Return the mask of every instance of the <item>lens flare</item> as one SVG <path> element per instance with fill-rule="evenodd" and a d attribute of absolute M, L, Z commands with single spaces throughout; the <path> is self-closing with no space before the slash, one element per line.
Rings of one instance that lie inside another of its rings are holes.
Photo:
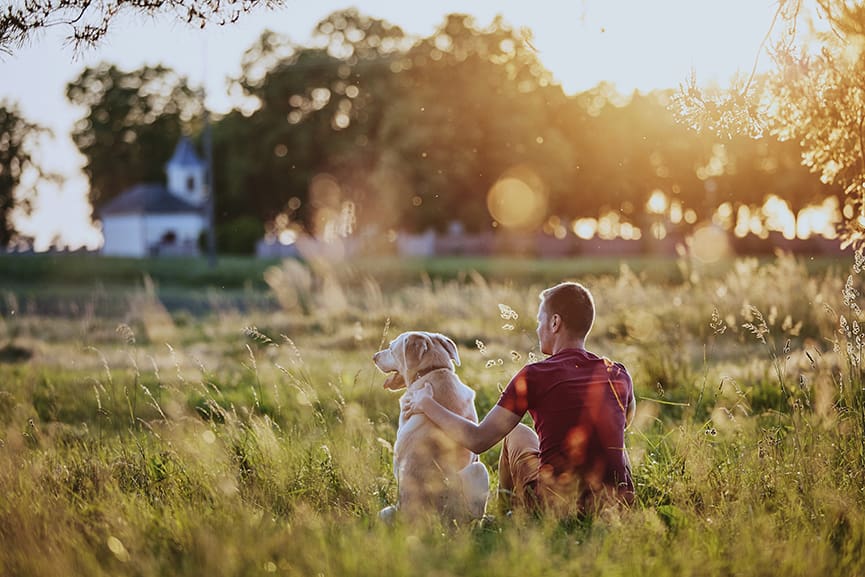
<path fill-rule="evenodd" d="M 652 214 L 662 214 L 666 212 L 668 207 L 668 199 L 664 192 L 660 190 L 654 190 L 646 204 L 647 211 Z"/>
<path fill-rule="evenodd" d="M 522 230 L 529 230 L 537 228 L 545 220 L 547 209 L 547 191 L 542 179 L 531 169 L 524 166 L 509 169 L 492 187 L 487 196 L 487 204 L 489 212 L 493 219 L 507 229 Z"/>
<path fill-rule="evenodd" d="M 711 225 L 705 225 L 697 228 L 694 233 L 686 242 L 691 253 L 695 258 L 705 263 L 713 263 L 718 261 L 730 254 L 730 247 L 727 234 L 719 227 Z"/>
<path fill-rule="evenodd" d="M 572 229 L 575 235 L 584 240 L 588 240 L 594 237 L 598 228 L 598 221 L 593 218 L 579 218 L 573 224 Z"/>

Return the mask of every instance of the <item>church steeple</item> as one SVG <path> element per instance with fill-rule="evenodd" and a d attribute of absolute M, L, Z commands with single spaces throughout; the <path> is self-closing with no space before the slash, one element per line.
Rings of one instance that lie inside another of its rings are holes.
<path fill-rule="evenodd" d="M 205 182 L 206 166 L 204 161 L 198 156 L 192 143 L 187 136 L 183 136 L 179 141 L 172 157 L 166 165 L 167 181 L 167 187 L 170 193 L 188 202 L 198 205 L 203 205 L 205 201 Z"/>

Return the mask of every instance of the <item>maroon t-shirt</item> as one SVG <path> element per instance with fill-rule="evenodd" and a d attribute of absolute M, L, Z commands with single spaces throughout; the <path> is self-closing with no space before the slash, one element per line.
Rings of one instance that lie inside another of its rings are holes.
<path fill-rule="evenodd" d="M 521 417 L 528 411 L 533 419 L 540 444 L 540 470 L 551 470 L 556 477 L 566 473 L 576 476 L 584 482 L 588 491 L 606 485 L 629 503 L 633 500 L 633 485 L 629 463 L 624 447 L 624 433 L 627 412 L 632 394 L 632 381 L 624 366 L 581 349 L 566 349 L 541 361 L 527 365 L 516 374 L 502 394 L 497 404 Z"/>

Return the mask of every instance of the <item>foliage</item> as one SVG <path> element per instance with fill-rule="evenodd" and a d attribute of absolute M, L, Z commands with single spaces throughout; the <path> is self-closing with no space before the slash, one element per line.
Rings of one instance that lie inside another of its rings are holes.
<path fill-rule="evenodd" d="M 757 140 L 736 133 L 738 121 L 721 113 L 733 104 L 711 101 L 695 80 L 685 92 L 660 91 L 622 96 L 606 83 L 574 96 L 565 95 L 533 49 L 528 31 L 516 30 L 499 18 L 483 28 L 470 16 L 450 13 L 428 37 L 411 37 L 389 22 L 350 9 L 335 12 L 317 24 L 313 41 L 307 47 L 266 31 L 246 53 L 236 88 L 248 98 L 243 107 L 216 119 L 213 127 L 216 224 L 245 216 L 259 219 L 276 232 L 293 226 L 320 237 L 359 230 L 382 237 L 389 230 L 447 230 L 454 220 L 472 232 L 505 228 L 489 208 L 488 193 L 502 182 L 518 180 L 531 183 L 534 211 L 517 228 L 557 233 L 573 219 L 616 213 L 621 221 L 646 229 L 656 217 L 646 211 L 646 203 L 657 190 L 693 217 L 677 223 L 675 234 L 685 235 L 713 218 L 719 205 L 729 203 L 731 210 L 761 207 L 769 194 L 785 199 L 794 212 L 829 195 L 844 196 L 839 184 L 825 184 L 800 165 L 801 146 L 777 130 L 786 143 L 774 137 Z M 134 181 L 158 178 L 179 133 L 193 131 L 200 122 L 198 103 L 183 80 L 165 68 L 122 73 L 104 64 L 69 86 L 70 99 L 91 109 L 76 129 L 76 141 L 87 158 L 96 207 Z M 771 84 L 755 77 L 742 84 L 742 103 Z M 700 134 L 686 129 L 669 108 L 696 111 L 686 125 L 707 127 Z M 161 78 L 163 88 L 156 92 L 151 85 Z"/>
<path fill-rule="evenodd" d="M 29 208 L 29 197 L 19 189 L 23 174 L 28 170 L 35 170 L 41 174 L 41 172 L 34 162 L 31 153 L 34 138 L 46 130 L 24 119 L 15 107 L 0 103 L 0 252 L 8 246 L 16 233 L 12 220 L 12 213 L 17 208 L 26 212 Z"/>
<path fill-rule="evenodd" d="M 566 220 L 618 211 L 624 221 L 643 226 L 646 219 L 644 205 L 656 189 L 695 211 L 701 221 L 709 220 L 722 201 L 737 206 L 759 207 L 770 193 L 786 198 L 795 210 L 838 191 L 825 186 L 798 165 L 799 147 L 774 140 L 720 139 L 710 133 L 696 134 L 684 131 L 668 108 L 672 94 L 664 91 L 622 97 L 608 84 L 567 98 L 532 49 L 524 31 L 514 30 L 499 18 L 483 29 L 471 17 L 451 13 L 430 36 L 412 40 L 385 22 L 349 10 L 334 13 L 317 26 L 321 47 L 304 48 L 268 32 L 248 51 L 239 86 L 261 105 L 248 117 L 236 110 L 217 123 L 217 193 L 228 213 L 255 214 L 279 228 L 286 219 L 317 235 L 350 202 L 362 230 L 445 228 L 456 219 L 470 230 L 488 230 L 493 220 L 487 206 L 487 191 L 514 170 L 537 180 L 544 217 L 529 224 L 541 230 L 548 216 Z"/>
<path fill-rule="evenodd" d="M 271 8 L 282 5 L 282 0 L 225 0 L 219 3 L 208 0 L 117 0 L 95 3 L 88 0 L 28 0 L 24 2 L 13 0 L 0 11 L 0 51 L 8 52 L 31 43 L 45 29 L 60 26 L 70 29 L 69 37 L 76 49 L 98 43 L 107 33 L 113 20 L 118 17 L 133 14 L 155 17 L 165 15 L 203 28 L 207 24 L 223 25 L 237 21 L 242 13 L 261 7 Z"/>
<path fill-rule="evenodd" d="M 820 13 L 828 20 L 831 29 L 815 34 L 819 50 L 793 49 L 779 50 L 775 57 L 779 72 L 770 76 L 768 90 L 776 103 L 768 112 L 771 131 L 783 138 L 800 142 L 803 152 L 803 163 L 820 176 L 821 181 L 836 184 L 843 188 L 845 196 L 844 240 L 857 246 L 865 242 L 865 227 L 860 219 L 865 212 L 865 26 L 865 6 L 843 0 L 818 0 Z"/>
<path fill-rule="evenodd" d="M 73 141 L 87 161 L 83 169 L 90 182 L 89 198 L 96 211 L 129 187 L 140 182 L 165 182 L 164 168 L 181 134 L 191 131 L 201 119 L 200 97 L 188 87 L 185 79 L 164 66 L 146 67 L 126 73 L 113 65 L 104 64 L 93 68 L 86 68 L 77 79 L 67 85 L 66 94 L 71 103 L 85 108 L 86 115 L 76 123 L 72 135 Z"/>
<path fill-rule="evenodd" d="M 216 244 L 217 250 L 220 254 L 241 255 L 251 255 L 255 253 L 256 244 L 264 235 L 264 227 L 260 220 L 253 217 L 243 216 L 232 220 L 218 226 L 216 230 Z"/>
<path fill-rule="evenodd" d="M 844 219 L 841 232 L 845 244 L 861 245 L 865 238 L 861 218 L 865 196 L 865 146 L 863 138 L 865 60 L 862 56 L 865 49 L 865 8 L 859 3 L 842 0 L 780 0 L 772 23 L 757 55 L 771 39 L 776 38 L 770 53 L 776 67 L 761 79 L 753 73 L 747 80 L 736 79 L 728 89 L 718 90 L 700 86 L 694 75 L 681 87 L 675 98 L 674 106 L 681 121 L 691 128 L 727 137 L 744 134 L 757 139 L 767 133 L 783 141 L 794 141 L 801 149 L 801 162 L 824 183 L 832 185 L 844 196 Z M 802 28 L 810 33 L 806 36 L 800 34 Z"/>
<path fill-rule="evenodd" d="M 377 161 L 375 143 L 381 120 L 389 100 L 394 97 L 390 84 L 390 53 L 404 41 L 402 30 L 385 22 L 361 15 L 354 9 L 332 14 L 317 26 L 316 33 L 326 45 L 319 48 L 299 47 L 267 31 L 244 56 L 243 75 L 237 82 L 244 92 L 261 105 L 248 119 L 234 112 L 217 124 L 214 130 L 216 181 L 221 214 L 224 207 L 270 221 L 283 212 L 313 232 L 320 233 L 327 215 L 340 212 L 343 203 L 348 200 L 367 203 L 373 211 L 376 198 L 365 177 Z M 314 186 L 315 182 L 333 183 L 333 178 L 326 175 L 340 175 L 339 186 Z"/>

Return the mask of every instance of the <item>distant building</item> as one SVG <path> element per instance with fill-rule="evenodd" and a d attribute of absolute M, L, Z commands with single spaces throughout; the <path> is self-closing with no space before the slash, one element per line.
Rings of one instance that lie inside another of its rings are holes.
<path fill-rule="evenodd" d="M 187 137 L 182 137 L 166 166 L 167 184 L 145 183 L 134 185 L 106 204 L 98 213 L 103 225 L 104 244 L 101 250 L 103 255 L 139 257 L 167 255 L 199 255 L 198 238 L 207 225 L 206 212 L 206 189 L 205 184 L 206 164 L 196 153 L 192 143 Z"/>

